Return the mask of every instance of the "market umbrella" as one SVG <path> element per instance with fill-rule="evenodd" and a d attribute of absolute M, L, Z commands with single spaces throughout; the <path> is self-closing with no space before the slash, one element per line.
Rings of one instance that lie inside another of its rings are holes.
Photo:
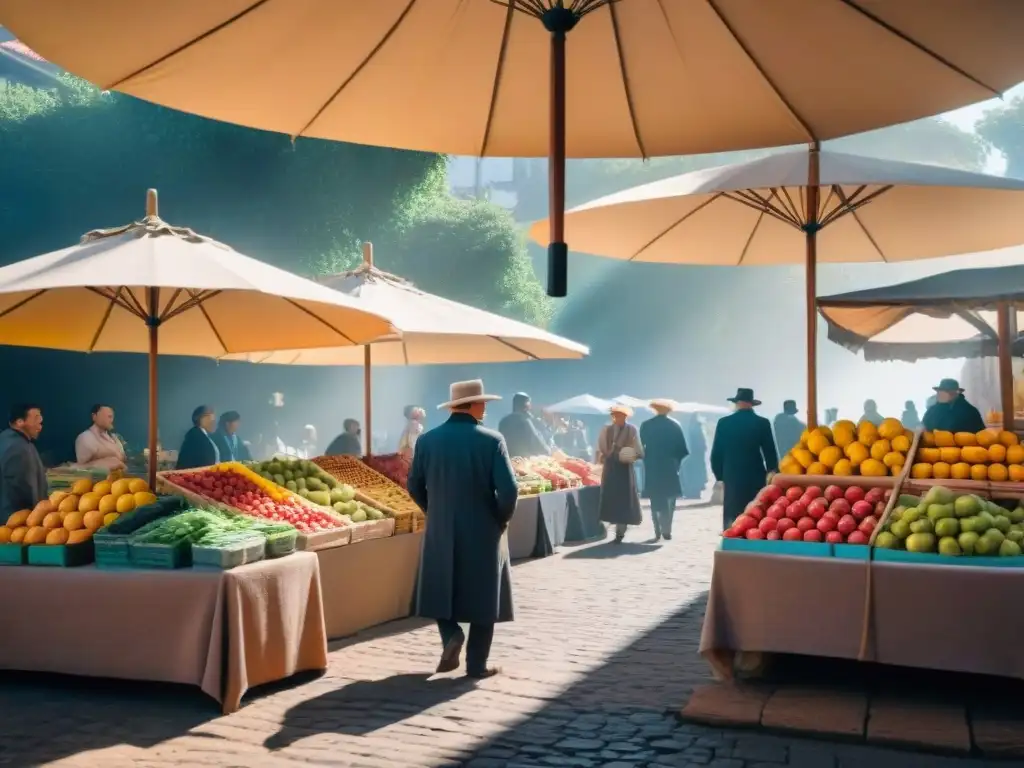
<path fill-rule="evenodd" d="M 635 410 L 645 409 L 650 410 L 650 400 L 638 398 L 623 394 L 611 399 L 614 404 L 625 405 Z"/>
<path fill-rule="evenodd" d="M 732 266 L 758 266 L 805 263 L 806 276 L 808 424 L 817 424 L 816 363 L 817 329 L 815 318 L 816 276 L 818 262 L 896 262 L 1000 248 L 1024 242 L 1024 181 L 929 165 L 877 159 L 824 150 L 819 152 L 789 151 L 756 160 L 698 171 L 629 189 L 577 207 L 566 214 L 566 231 L 580 251 L 634 261 Z M 534 239 L 546 243 L 547 225 L 538 221 L 530 231 Z M 819 186 L 807 185 L 809 170 L 814 164 Z"/>
<path fill-rule="evenodd" d="M 145 218 L 126 226 L 91 231 L 76 245 L 0 268 L 0 344 L 89 352 L 147 352 L 149 356 L 149 469 L 151 486 L 155 480 L 157 423 L 157 354 L 220 357 L 227 353 L 286 347 L 356 345 L 396 332 L 391 323 L 353 298 L 241 254 L 223 244 L 185 228 L 169 225 L 158 217 L 156 191 L 149 190 Z"/>
<path fill-rule="evenodd" d="M 957 270 L 899 284 L 818 298 L 819 311 L 828 323 L 828 338 L 856 352 L 863 352 L 867 360 L 895 360 L 914 361 L 928 357 L 961 358 L 997 355 L 999 359 L 1000 387 L 1004 426 L 1012 430 L 1014 419 L 1013 377 L 1011 356 L 1024 353 L 1024 342 L 1018 334 L 1018 328 L 1024 328 L 1024 266 L 1013 266 Z"/>
<path fill-rule="evenodd" d="M 364 413 L 368 452 L 371 444 L 372 365 L 404 365 L 498 363 L 538 360 L 581 359 L 590 353 L 587 347 L 533 326 L 422 291 L 410 283 L 374 267 L 372 244 L 364 243 L 362 264 L 354 270 L 323 278 L 319 282 L 345 295 L 352 297 L 368 310 L 388 319 L 399 333 L 377 340 L 361 349 L 350 346 L 296 349 L 223 356 L 228 359 L 262 363 L 309 365 L 364 365 Z"/>
<path fill-rule="evenodd" d="M 696 414 L 703 414 L 721 416 L 727 415 L 731 413 L 731 409 L 723 406 L 711 405 L 695 402 L 676 403 L 675 413 Z"/>
<path fill-rule="evenodd" d="M 577 415 L 607 415 L 613 403 L 589 394 L 582 394 L 548 406 L 544 410 L 551 413 Z"/>
<path fill-rule="evenodd" d="M 565 157 L 650 157 L 811 143 L 919 118 L 992 97 L 1024 79 L 1024 60 L 1019 50 L 1024 4 L 1007 0 L 948 1 L 922 0 L 617 0 L 189 0 L 0 0 L 0 21 L 41 55 L 102 87 L 203 116 L 287 134 L 465 155 L 550 156 L 549 294 L 565 296 L 567 250 L 562 226 Z"/>

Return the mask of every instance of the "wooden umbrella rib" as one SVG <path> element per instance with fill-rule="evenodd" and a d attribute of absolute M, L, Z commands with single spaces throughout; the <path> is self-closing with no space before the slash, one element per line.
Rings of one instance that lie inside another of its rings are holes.
<path fill-rule="evenodd" d="M 250 14 L 269 2 L 269 0 L 256 0 L 253 4 L 245 8 L 226 20 L 177 47 L 168 53 L 147 64 L 128 75 L 106 85 L 99 86 L 101 90 L 115 90 L 122 86 L 132 79 L 165 62 L 206 39 L 214 35 Z"/>
<path fill-rule="evenodd" d="M 540 359 L 536 356 L 501 337 L 495 336 L 490 336 L 490 338 L 513 350 L 527 358 L 529 360 L 536 361 Z"/>
<path fill-rule="evenodd" d="M 618 62 L 624 90 L 631 125 L 636 143 L 641 156 L 646 159 L 648 155 L 645 148 L 636 114 L 635 106 L 623 49 L 615 3 L 613 2 L 608 5 Z"/>
<path fill-rule="evenodd" d="M 740 257 L 735 266 L 742 266 L 758 230 L 766 214 L 766 211 L 761 210 L 744 244 Z"/>
<path fill-rule="evenodd" d="M 292 135 L 293 139 L 302 136 L 334 102 L 383 48 L 405 20 L 418 0 L 408 0 L 408 3 L 389 28 L 371 50 L 303 127 Z"/>
<path fill-rule="evenodd" d="M 791 215 L 791 222 L 798 226 L 803 227 L 804 217 L 801 212 L 802 207 L 793 197 L 789 187 L 784 186 L 780 188 L 773 188 L 772 191 L 775 197 L 780 201 L 780 205 Z"/>
<path fill-rule="evenodd" d="M 110 318 L 112 311 L 120 297 L 123 287 L 119 287 L 114 295 L 107 304 L 99 324 L 91 340 L 87 352 L 93 352 Z"/>
<path fill-rule="evenodd" d="M 771 216 L 795 228 L 800 228 L 801 224 L 792 217 L 790 212 L 773 204 L 770 199 L 762 197 L 752 190 L 737 190 L 729 193 L 720 193 L 722 197 Z"/>
<path fill-rule="evenodd" d="M 716 0 L 704 0 L 740 49 L 760 75 L 776 97 L 805 132 L 809 142 L 814 141 L 818 138 L 809 124 L 800 114 L 795 107 L 786 97 L 780 88 L 770 77 L 749 48 L 740 37 L 732 25 L 718 6 Z"/>
<path fill-rule="evenodd" d="M 892 188 L 892 185 L 888 185 L 877 190 L 863 199 L 845 208 L 839 209 L 852 217 L 881 258 L 883 262 L 889 263 L 887 256 L 858 213 L 859 208 L 869 203 Z M 828 224 L 838 219 L 844 214 L 840 214 L 829 220 Z M 845 198 L 845 195 L 840 188 L 838 194 L 841 200 Z"/>
<path fill-rule="evenodd" d="M 999 89 L 990 86 L 930 48 L 887 22 L 875 14 L 859 5 L 855 0 L 839 0 L 837 1 L 869 21 L 927 56 L 958 75 L 966 79 L 997 97 L 1003 96 Z"/>
<path fill-rule="evenodd" d="M 223 338 L 202 302 L 201 301 L 196 303 L 196 307 L 201 313 L 208 324 L 212 332 L 223 350 L 225 354 L 229 353 L 229 349 L 225 343 Z"/>
<path fill-rule="evenodd" d="M 166 316 L 174 305 L 183 289 L 179 288 L 174 290 L 160 313 L 160 317 L 162 318 Z"/>
<path fill-rule="evenodd" d="M 311 310 L 303 306 L 297 302 L 289 298 L 283 300 L 316 320 L 332 331 L 340 336 L 354 346 L 358 346 L 354 340 L 342 331 L 334 326 Z"/>
<path fill-rule="evenodd" d="M 504 70 L 510 30 L 515 11 L 514 5 L 508 4 L 495 70 L 491 93 L 481 146 L 478 157 L 486 157 L 498 95 Z"/>
<path fill-rule="evenodd" d="M 0 318 L 2 318 L 25 306 L 25 305 L 47 293 L 49 289 L 41 289 L 19 301 L 6 309 L 0 312 Z"/>
<path fill-rule="evenodd" d="M 85 289 L 90 292 L 100 296 L 106 300 L 113 301 L 119 306 L 131 314 L 141 319 L 145 320 L 146 316 L 145 312 L 133 297 L 130 290 L 124 289 L 124 287 L 116 289 L 122 293 L 119 297 L 113 289 L 102 289 L 97 287 L 87 286 Z M 133 300 L 129 301 L 128 297 Z"/>
<path fill-rule="evenodd" d="M 165 322 L 184 313 L 221 294 L 223 290 L 210 290 L 195 292 L 188 290 L 184 290 L 189 296 L 189 298 L 176 307 L 166 312 L 160 316 L 161 322 Z"/>
<path fill-rule="evenodd" d="M 708 206 L 716 200 L 726 196 L 721 193 L 717 193 L 675 221 L 662 231 L 653 237 L 633 254 L 628 260 L 631 262 L 635 260 L 646 250 L 667 235 L 674 229 L 685 222 L 694 215 Z"/>

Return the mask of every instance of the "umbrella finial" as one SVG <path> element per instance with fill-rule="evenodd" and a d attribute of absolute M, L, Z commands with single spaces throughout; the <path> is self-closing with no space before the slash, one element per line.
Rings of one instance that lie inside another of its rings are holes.
<path fill-rule="evenodd" d="M 372 267 L 374 262 L 373 257 L 373 246 L 371 242 L 366 242 L 362 243 L 363 259 L 364 264 Z"/>
<path fill-rule="evenodd" d="M 146 217 L 158 217 L 158 195 L 157 190 L 152 188 L 147 190 L 146 201 Z"/>

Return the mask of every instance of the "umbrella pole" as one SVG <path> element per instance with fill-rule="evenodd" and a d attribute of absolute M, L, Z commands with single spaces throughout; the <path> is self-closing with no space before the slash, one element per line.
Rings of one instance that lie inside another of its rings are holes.
<path fill-rule="evenodd" d="M 158 367 L 160 312 L 159 307 L 160 288 L 156 287 L 148 287 L 147 294 L 148 316 L 146 320 L 149 338 L 148 368 L 149 384 L 148 441 L 148 481 L 151 489 L 156 490 L 156 477 L 158 462 Z M 158 204 L 157 191 L 152 189 L 147 190 L 146 209 L 147 218 L 158 216 Z"/>
<path fill-rule="evenodd" d="M 806 240 L 805 286 L 806 330 L 806 355 L 807 361 L 806 388 L 807 394 L 808 428 L 813 430 L 818 424 L 818 411 L 816 377 L 817 335 L 816 281 L 817 273 L 817 262 L 816 237 L 821 226 L 819 220 L 820 188 L 820 167 L 819 144 L 816 142 L 811 145 L 809 152 L 806 223 L 804 229 Z"/>
<path fill-rule="evenodd" d="M 364 349 L 364 419 L 366 447 L 365 452 L 366 456 L 372 456 L 372 354 L 370 344 L 365 344 Z M 364 265 L 373 268 L 373 247 L 371 242 L 363 242 L 363 257 Z"/>
<path fill-rule="evenodd" d="M 999 374 L 1003 428 L 1008 431 L 1014 431 L 1015 423 L 1015 405 L 1012 360 L 1012 343 L 1015 332 L 1010 303 L 1005 301 L 998 304 L 997 311 Z"/>
<path fill-rule="evenodd" d="M 549 204 L 550 242 L 548 248 L 548 296 L 560 298 L 567 296 L 567 263 L 568 247 L 564 240 L 565 186 L 566 162 L 566 65 L 565 54 L 566 34 L 576 23 L 577 17 L 565 8 L 564 13 L 550 12 L 544 16 L 543 20 L 551 35 L 550 80 L 550 136 L 549 159 Z"/>

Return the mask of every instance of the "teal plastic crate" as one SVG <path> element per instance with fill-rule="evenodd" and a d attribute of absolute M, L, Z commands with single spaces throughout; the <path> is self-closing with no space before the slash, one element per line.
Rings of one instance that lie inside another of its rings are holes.
<path fill-rule="evenodd" d="M 129 552 L 128 535 L 115 535 L 106 533 L 106 529 L 102 529 L 94 535 L 93 539 L 96 567 L 103 569 L 132 568 Z"/>
<path fill-rule="evenodd" d="M 26 552 L 27 546 L 20 544 L 5 543 L 0 545 L 0 566 L 7 565 L 22 565 L 26 563 L 27 557 Z"/>
<path fill-rule="evenodd" d="M 760 554 L 795 556 L 806 557 L 829 558 L 833 556 L 833 544 L 812 542 L 735 538 L 729 538 L 723 537 L 721 541 L 721 550 L 726 551 L 746 552 Z"/>
<path fill-rule="evenodd" d="M 69 545 L 31 545 L 27 547 L 27 561 L 29 565 L 36 566 L 63 567 L 78 567 L 94 562 L 94 548 L 92 540 Z"/>
<path fill-rule="evenodd" d="M 840 559 L 866 561 L 870 559 L 871 546 L 867 545 L 833 544 L 833 557 Z"/>
<path fill-rule="evenodd" d="M 920 553 L 881 548 L 874 548 L 874 560 L 881 562 L 892 562 L 928 565 L 987 567 L 998 568 L 1024 568 L 1024 556 L 1004 557 L 972 556 L 950 556 L 933 553 Z"/>
<path fill-rule="evenodd" d="M 191 566 L 191 543 L 186 540 L 178 544 L 173 545 L 153 544 L 129 544 L 129 553 L 131 564 L 135 568 L 158 569 L 177 569 Z"/>

